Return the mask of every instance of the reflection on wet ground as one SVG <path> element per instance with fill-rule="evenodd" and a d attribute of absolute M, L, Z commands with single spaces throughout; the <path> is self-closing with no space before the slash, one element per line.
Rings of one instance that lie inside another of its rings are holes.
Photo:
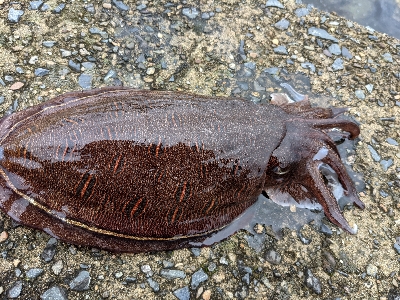
<path fill-rule="evenodd" d="M 365 26 L 368 26 L 378 31 L 386 33 L 397 38 L 400 38 L 400 28 L 399 24 L 400 20 L 400 0 L 365 0 L 361 1 L 335 0 L 303 0 L 304 3 L 314 5 L 315 7 L 328 12 L 334 11 L 339 15 L 347 18 Z"/>

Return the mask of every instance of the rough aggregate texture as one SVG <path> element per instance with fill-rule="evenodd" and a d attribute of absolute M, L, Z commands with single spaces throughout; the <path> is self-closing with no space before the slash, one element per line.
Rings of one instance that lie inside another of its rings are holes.
<path fill-rule="evenodd" d="M 398 144 L 400 137 L 399 40 L 361 26 L 336 15 L 307 7 L 292 0 L 244 1 L 233 0 L 196 2 L 192 1 L 151 2 L 121 1 L 39 1 L 13 2 L 0 0 L 0 111 L 7 114 L 41 102 L 68 91 L 111 85 L 121 85 L 139 88 L 182 90 L 200 94 L 224 96 L 241 96 L 257 103 L 268 101 L 270 93 L 282 91 L 276 80 L 292 78 L 289 74 L 304 73 L 310 80 L 290 83 L 302 93 L 315 94 L 310 99 L 316 104 L 350 108 L 349 114 L 361 125 L 361 135 L 355 148 L 346 159 L 354 170 L 363 174 L 366 186 L 360 195 L 367 208 L 363 211 L 345 207 L 345 218 L 358 225 L 358 234 L 351 236 L 326 221 L 320 228 L 315 222 L 302 225 L 301 234 L 289 224 L 277 233 L 261 223 L 255 232 L 242 231 L 211 247 L 132 255 L 111 253 L 52 241 L 47 234 L 18 225 L 0 212 L 0 298 L 35 299 L 194 299 L 369 299 L 397 299 L 400 295 L 400 217 L 400 149 Z M 27 280 L 33 269 L 44 270 L 37 278 Z M 296 214 L 288 208 L 286 214 Z"/>

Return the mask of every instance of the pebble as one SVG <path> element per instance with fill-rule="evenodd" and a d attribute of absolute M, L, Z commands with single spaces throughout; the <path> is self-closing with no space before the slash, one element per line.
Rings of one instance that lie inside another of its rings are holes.
<path fill-rule="evenodd" d="M 48 48 L 51 48 L 58 42 L 54 41 L 44 41 L 43 40 L 42 45 Z"/>
<path fill-rule="evenodd" d="M 199 14 L 200 13 L 196 7 L 192 7 L 190 8 L 183 8 L 182 10 L 182 14 L 190 19 L 195 19 Z"/>
<path fill-rule="evenodd" d="M 309 62 L 308 62 L 301 63 L 301 66 L 305 69 L 310 69 L 311 72 L 315 72 L 316 70 L 315 65 Z"/>
<path fill-rule="evenodd" d="M 12 299 L 17 298 L 19 297 L 22 291 L 23 285 L 22 281 L 16 281 L 14 285 L 13 285 L 11 289 L 9 289 L 8 293 L 8 297 Z"/>
<path fill-rule="evenodd" d="M 160 276 L 161 276 L 167 279 L 174 279 L 179 278 L 184 279 L 186 276 L 185 272 L 181 271 L 181 270 L 163 269 L 160 272 Z"/>
<path fill-rule="evenodd" d="M 282 5 L 278 0 L 268 0 L 266 3 L 266 7 L 275 7 L 283 9 L 284 7 L 283 3 Z"/>
<path fill-rule="evenodd" d="M 290 22 L 286 19 L 282 19 L 276 23 L 275 24 L 274 26 L 278 29 L 283 30 L 289 29 L 288 28 L 290 24 Z"/>
<path fill-rule="evenodd" d="M 91 62 L 83 62 L 82 65 L 86 70 L 92 70 L 96 65 L 95 63 Z"/>
<path fill-rule="evenodd" d="M 50 6 L 46 3 L 45 3 L 41 6 L 40 10 L 44 12 L 45 11 L 49 10 L 50 8 Z"/>
<path fill-rule="evenodd" d="M 153 272 L 150 266 L 151 265 L 142 265 L 141 267 L 141 271 L 145 274 L 146 274 L 147 277 L 151 277 L 153 274 Z"/>
<path fill-rule="evenodd" d="M 13 8 L 10 8 L 8 14 L 8 20 L 11 22 L 15 23 L 19 22 L 20 19 L 24 13 L 24 11 L 22 10 L 17 10 Z"/>
<path fill-rule="evenodd" d="M 0 96 L 0 104 L 4 103 L 5 97 L 4 96 Z M 1 233 L 0 235 L 0 243 L 1 241 Z"/>
<path fill-rule="evenodd" d="M 63 262 L 62 260 L 58 260 L 51 268 L 53 272 L 55 275 L 59 275 L 61 272 L 63 268 Z"/>
<path fill-rule="evenodd" d="M 32 65 L 36 63 L 38 60 L 38 56 L 32 56 L 29 61 L 29 64 L 33 64 Z"/>
<path fill-rule="evenodd" d="M 331 236 L 333 233 L 331 229 L 331 228 L 326 225 L 322 223 L 321 228 L 320 226 L 320 231 L 325 234 L 329 236 Z"/>
<path fill-rule="evenodd" d="M 154 292 L 158 292 L 160 290 L 159 285 L 156 281 L 151 278 L 148 278 L 147 281 L 149 285 L 153 290 Z"/>
<path fill-rule="evenodd" d="M 23 87 L 24 85 L 24 83 L 20 82 L 16 82 L 10 86 L 10 90 L 17 90 Z"/>
<path fill-rule="evenodd" d="M 193 254 L 197 257 L 200 255 L 201 251 L 201 249 L 199 248 L 192 248 L 190 249 Z"/>
<path fill-rule="evenodd" d="M 26 277 L 29 279 L 34 279 L 36 278 L 43 273 L 44 270 L 40 268 L 31 268 L 33 269 L 29 269 L 26 273 Z"/>
<path fill-rule="evenodd" d="M 200 283 L 204 282 L 204 281 L 208 280 L 208 275 L 202 270 L 204 269 L 199 269 L 199 270 L 195 272 L 192 276 L 191 281 L 191 287 L 192 289 L 196 289 Z"/>
<path fill-rule="evenodd" d="M 29 5 L 29 10 L 38 10 L 43 3 L 43 1 L 39 0 L 41 1 L 31 1 L 29 2 L 30 6 Z"/>
<path fill-rule="evenodd" d="M 400 244 L 398 243 L 394 243 L 394 249 L 396 250 L 397 254 L 400 254 Z"/>
<path fill-rule="evenodd" d="M 151 68 L 148 68 L 146 72 L 148 76 L 149 75 L 153 75 L 155 72 L 155 68 L 153 67 L 149 67 Z"/>
<path fill-rule="evenodd" d="M 76 291 L 81 291 L 88 290 L 89 288 L 90 283 L 91 279 L 90 274 L 88 271 L 84 270 L 82 271 L 79 272 L 79 273 L 69 284 L 70 289 Z"/>
<path fill-rule="evenodd" d="M 356 97 L 362 100 L 366 99 L 365 98 L 365 95 L 363 91 L 361 90 L 356 90 L 355 93 Z"/>
<path fill-rule="evenodd" d="M 221 257 L 219 261 L 221 264 L 228 265 L 229 264 L 226 258 L 225 257 Z"/>
<path fill-rule="evenodd" d="M 340 55 L 342 52 L 339 45 L 335 43 L 333 44 L 331 44 L 328 48 L 329 52 L 334 55 Z"/>
<path fill-rule="evenodd" d="M 392 55 L 389 53 L 384 53 L 382 56 L 385 61 L 388 62 L 392 63 L 393 61 Z"/>
<path fill-rule="evenodd" d="M 367 274 L 370 276 L 375 277 L 378 271 L 378 269 L 375 265 L 371 264 L 369 264 L 366 269 Z"/>
<path fill-rule="evenodd" d="M 128 11 L 129 9 L 129 8 L 123 1 L 113 0 L 112 1 L 112 2 L 119 10 L 124 11 Z"/>
<path fill-rule="evenodd" d="M 295 12 L 296 16 L 300 18 L 301 17 L 305 16 L 309 14 L 309 10 L 306 8 L 299 8 L 295 10 Z"/>
<path fill-rule="evenodd" d="M 63 3 L 60 4 L 56 7 L 54 8 L 52 12 L 56 14 L 60 14 L 63 9 L 64 9 L 66 5 Z"/>
<path fill-rule="evenodd" d="M 45 261 L 46 262 L 50 262 L 53 258 L 56 252 L 57 240 L 54 238 L 50 238 L 41 254 L 41 259 Z"/>
<path fill-rule="evenodd" d="M 81 87 L 86 90 L 89 89 L 91 89 L 92 85 L 92 81 L 93 77 L 91 74 L 81 74 L 78 78 L 78 82 Z"/>
<path fill-rule="evenodd" d="M 190 300 L 190 293 L 188 285 L 174 291 L 173 294 L 180 300 Z"/>
<path fill-rule="evenodd" d="M 387 142 L 392 145 L 397 146 L 399 145 L 397 141 L 392 138 L 387 138 L 386 141 Z"/>
<path fill-rule="evenodd" d="M 44 292 L 41 296 L 40 298 L 43 300 L 67 300 L 68 298 L 65 291 L 61 288 L 58 286 L 54 286 Z"/>
<path fill-rule="evenodd" d="M 381 160 L 380 164 L 381 164 L 383 170 L 386 172 L 390 166 L 391 167 L 393 164 L 393 160 L 391 159 L 387 159 L 389 160 Z"/>
<path fill-rule="evenodd" d="M 318 37 L 336 42 L 338 42 L 338 40 L 327 32 L 326 30 L 314 27 L 310 27 L 308 30 L 308 34 Z"/>
<path fill-rule="evenodd" d="M 34 72 L 35 76 L 42 77 L 48 75 L 50 72 L 50 70 L 42 68 L 36 68 Z"/>
<path fill-rule="evenodd" d="M 140 11 L 146 9 L 147 8 L 146 4 L 141 4 L 137 6 L 136 5 L 136 9 Z"/>
<path fill-rule="evenodd" d="M 75 72 L 80 72 L 81 70 L 81 64 L 76 62 L 73 60 L 69 60 L 68 63 L 69 68 Z"/>
<path fill-rule="evenodd" d="M 321 286 L 320 282 L 318 278 L 314 276 L 310 269 L 306 269 L 305 272 L 305 283 L 308 288 L 313 290 L 316 294 L 321 294 L 322 290 L 321 291 Z"/>
<path fill-rule="evenodd" d="M 374 85 L 372 84 L 367 84 L 365 87 L 370 94 L 372 93 Z"/>
<path fill-rule="evenodd" d="M 340 58 L 337 58 L 332 65 L 332 69 L 335 71 L 344 69 L 343 62 L 344 61 Z"/>
<path fill-rule="evenodd" d="M 273 250 L 268 250 L 265 255 L 265 259 L 270 263 L 276 265 L 280 264 L 281 260 L 281 255 L 277 252 Z"/>
<path fill-rule="evenodd" d="M 288 55 L 288 54 L 287 50 L 285 46 L 279 46 L 277 47 L 276 47 L 273 49 L 275 53 L 283 55 Z"/>
<path fill-rule="evenodd" d="M 372 146 L 369 145 L 367 146 L 371 154 L 371 158 L 372 157 L 374 161 L 379 162 L 381 159 L 380 155 L 377 152 Z"/>
<path fill-rule="evenodd" d="M 353 56 L 352 55 L 349 50 L 345 47 L 342 47 L 342 56 L 348 59 L 352 59 Z"/>

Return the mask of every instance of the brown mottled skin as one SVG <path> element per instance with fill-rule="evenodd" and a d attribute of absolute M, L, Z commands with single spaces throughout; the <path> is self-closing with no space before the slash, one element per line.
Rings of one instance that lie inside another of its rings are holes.
<path fill-rule="evenodd" d="M 242 99 L 218 98 L 171 92 L 139 90 L 117 87 L 111 87 L 88 91 L 67 93 L 44 103 L 6 117 L 0 120 L 0 208 L 20 223 L 43 230 L 64 241 L 116 251 L 136 252 L 173 249 L 187 246 L 224 227 L 256 201 L 259 194 L 264 190 L 277 189 L 301 202 L 306 198 L 319 202 L 330 220 L 347 231 L 352 232 L 329 189 L 325 185 L 316 165 L 321 161 L 330 165 L 339 176 L 340 182 L 358 207 L 363 207 L 337 153 L 334 143 L 321 129 L 337 127 L 350 132 L 353 139 L 359 132 L 358 126 L 352 122 L 334 119 L 331 109 L 312 108 L 307 100 L 295 104 L 257 105 Z M 317 161 L 313 157 L 322 147 L 326 147 L 329 154 Z"/>

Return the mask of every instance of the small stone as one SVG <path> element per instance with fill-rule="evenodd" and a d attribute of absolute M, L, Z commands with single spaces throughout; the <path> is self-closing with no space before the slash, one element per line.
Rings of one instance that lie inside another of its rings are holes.
<path fill-rule="evenodd" d="M 327 32 L 326 30 L 314 27 L 310 27 L 308 30 L 308 34 L 318 37 L 319 37 L 323 39 L 331 40 L 335 42 L 338 42 L 338 40 Z"/>
<path fill-rule="evenodd" d="M 82 65 L 83 68 L 84 66 L 84 69 L 88 70 L 92 70 L 96 65 L 95 63 L 91 62 L 83 62 Z"/>
<path fill-rule="evenodd" d="M 35 76 L 42 77 L 48 75 L 50 72 L 50 70 L 42 68 L 36 68 L 34 72 Z"/>
<path fill-rule="evenodd" d="M 182 10 L 182 14 L 189 18 L 190 19 L 194 19 L 198 16 L 200 12 L 198 11 L 196 7 L 191 7 L 193 8 L 183 8 Z"/>
<path fill-rule="evenodd" d="M 75 72 L 80 72 L 81 68 L 81 64 L 76 62 L 72 60 L 69 60 L 68 63 L 69 68 L 73 70 Z"/>
<path fill-rule="evenodd" d="M 215 271 L 216 267 L 216 264 L 214 262 L 210 262 L 208 268 L 209 271 L 211 272 Z"/>
<path fill-rule="evenodd" d="M 58 42 L 54 41 L 44 41 L 43 40 L 42 45 L 48 48 L 51 48 Z"/>
<path fill-rule="evenodd" d="M 90 274 L 88 271 L 84 270 L 85 271 L 80 271 L 78 275 L 71 281 L 69 285 L 71 290 L 77 291 L 81 291 L 88 290 L 89 288 L 90 283 L 91 279 Z"/>
<path fill-rule="evenodd" d="M 136 9 L 140 11 L 146 9 L 147 8 L 146 4 L 141 4 L 137 6 L 136 5 Z"/>
<path fill-rule="evenodd" d="M 36 63 L 38 60 L 38 56 L 32 56 L 29 61 L 29 64 L 33 64 L 32 65 Z"/>
<path fill-rule="evenodd" d="M 340 55 L 342 52 L 339 45 L 335 43 L 333 44 L 331 44 L 328 49 L 331 54 L 336 55 Z"/>
<path fill-rule="evenodd" d="M 179 278 L 184 279 L 186 276 L 185 272 L 181 271 L 181 270 L 163 269 L 160 272 L 160 276 L 161 276 L 165 278 L 170 280 L 173 279 Z"/>
<path fill-rule="evenodd" d="M 152 278 L 148 278 L 147 281 L 149 285 L 153 290 L 154 292 L 158 292 L 160 288 L 159 289 L 159 284 L 154 280 Z"/>
<path fill-rule="evenodd" d="M 124 275 L 123 274 L 122 272 L 117 272 L 114 274 L 115 278 L 119 279 L 120 278 Z"/>
<path fill-rule="evenodd" d="M 103 8 L 107 9 L 111 9 L 112 7 L 111 3 L 103 3 L 102 7 L 103 5 Z"/>
<path fill-rule="evenodd" d="M 320 231 L 325 234 L 329 236 L 331 236 L 333 233 L 331 229 L 331 228 L 326 225 L 322 223 L 321 228 L 320 226 Z"/>
<path fill-rule="evenodd" d="M 266 3 L 266 7 L 275 7 L 283 9 L 284 7 L 283 3 L 282 5 L 278 0 L 268 0 Z"/>
<path fill-rule="evenodd" d="M 400 244 L 398 243 L 394 243 L 394 249 L 396 250 L 397 254 L 400 254 Z"/>
<path fill-rule="evenodd" d="M 343 62 L 344 61 L 340 58 L 337 58 L 332 65 L 332 69 L 335 71 L 341 70 L 344 69 Z"/>
<path fill-rule="evenodd" d="M 13 287 L 9 289 L 8 293 L 8 297 L 14 299 L 19 297 L 22 291 L 23 285 L 22 281 L 18 281 L 12 286 Z"/>
<path fill-rule="evenodd" d="M 50 262 L 53 258 L 55 254 L 56 250 L 57 243 L 58 243 L 56 239 L 54 238 L 50 238 L 46 246 L 41 254 L 41 258 L 46 262 Z"/>
<path fill-rule="evenodd" d="M 192 248 L 190 249 L 193 254 L 197 257 L 201 254 L 201 249 L 199 248 Z"/>
<path fill-rule="evenodd" d="M 219 261 L 221 264 L 228 265 L 228 261 L 227 260 L 225 257 L 221 257 Z"/>
<path fill-rule="evenodd" d="M 24 85 L 24 83 L 20 82 L 16 82 L 10 86 L 10 90 L 17 90 L 23 87 Z"/>
<path fill-rule="evenodd" d="M 279 75 L 280 69 L 277 67 L 269 67 L 271 68 L 267 68 L 262 71 L 265 72 L 271 75 Z"/>
<path fill-rule="evenodd" d="M 92 85 L 92 81 L 93 77 L 91 74 L 81 74 L 78 79 L 78 82 L 81 87 L 86 90 L 87 89 L 91 89 Z"/>
<path fill-rule="evenodd" d="M 173 294 L 180 300 L 190 300 L 190 293 L 189 288 L 190 287 L 186 286 L 184 287 L 183 287 L 174 291 Z"/>
<path fill-rule="evenodd" d="M 353 56 L 352 55 L 349 50 L 345 47 L 343 45 L 342 50 L 342 56 L 348 59 L 352 59 Z"/>
<path fill-rule="evenodd" d="M 295 12 L 296 16 L 300 18 L 301 17 L 305 16 L 309 14 L 309 10 L 306 8 L 299 8 L 295 10 Z"/>
<path fill-rule="evenodd" d="M 285 30 L 289 27 L 290 23 L 287 19 L 283 18 L 285 19 L 282 19 L 276 23 L 275 24 L 274 26 L 278 29 L 281 30 Z"/>
<path fill-rule="evenodd" d="M 151 68 L 148 68 L 146 72 L 148 76 L 149 75 L 153 75 L 155 72 L 155 68 L 153 67 L 149 67 Z"/>
<path fill-rule="evenodd" d="M 305 69 L 310 69 L 311 72 L 315 72 L 316 70 L 315 65 L 309 62 L 308 62 L 301 63 L 301 66 Z"/>
<path fill-rule="evenodd" d="M 386 141 L 390 144 L 396 146 L 398 146 L 399 145 L 397 141 L 392 138 L 387 138 Z"/>
<path fill-rule="evenodd" d="M 283 55 L 288 55 L 288 54 L 287 50 L 285 46 L 279 46 L 277 47 L 276 47 L 273 49 L 275 53 Z"/>
<path fill-rule="evenodd" d="M 43 300 L 68 300 L 68 298 L 64 290 L 58 286 L 55 286 L 47 290 L 42 294 L 40 298 Z"/>
<path fill-rule="evenodd" d="M 208 280 L 208 275 L 202 270 L 204 269 L 201 269 L 197 271 L 192 275 L 191 282 L 191 287 L 192 289 L 196 289 L 199 285 L 201 283 L 207 280 Z"/>
<path fill-rule="evenodd" d="M 113 0 L 112 1 L 112 2 L 119 10 L 124 11 L 128 11 L 129 9 L 129 8 L 123 1 Z"/>
<path fill-rule="evenodd" d="M 63 3 L 60 4 L 56 7 L 54 8 L 52 12 L 55 14 L 60 14 L 63 9 L 65 8 L 65 4 Z"/>
<path fill-rule="evenodd" d="M 115 78 L 113 79 L 117 78 L 117 72 L 114 70 L 109 70 L 104 78 L 104 81 L 106 81 L 112 78 Z"/>
<path fill-rule="evenodd" d="M 370 151 L 371 154 L 371 158 L 372 157 L 374 161 L 378 162 L 382 159 L 381 158 L 377 152 L 372 146 L 369 145 L 367 146 Z"/>
<path fill-rule="evenodd" d="M 43 269 L 39 268 L 32 268 L 27 271 L 26 276 L 29 279 L 34 279 L 36 278 L 43 273 Z"/>
<path fill-rule="evenodd" d="M 381 160 L 380 164 L 381 164 L 383 170 L 386 172 L 390 166 L 391 167 L 393 164 L 393 160 L 391 159 L 387 159 L 389 160 Z"/>
<path fill-rule="evenodd" d="M 375 277 L 378 271 L 378 269 L 375 265 L 371 264 L 369 264 L 366 269 L 367 274 L 370 276 Z"/>
<path fill-rule="evenodd" d="M 151 277 L 153 274 L 153 272 L 150 266 L 151 265 L 142 265 L 141 267 L 141 271 L 145 274 L 146 274 L 147 277 Z"/>
<path fill-rule="evenodd" d="M 11 22 L 15 23 L 19 22 L 20 19 L 24 13 L 24 11 L 22 10 L 17 10 L 13 8 L 10 8 L 8 14 L 8 20 Z"/>
<path fill-rule="evenodd" d="M 269 250 L 266 252 L 265 259 L 270 263 L 276 265 L 280 264 L 281 260 L 281 257 L 279 253 L 273 250 Z"/>
<path fill-rule="evenodd" d="M 59 260 L 51 267 L 53 272 L 55 275 L 59 275 L 61 272 L 63 267 L 63 263 L 62 260 Z"/>
<path fill-rule="evenodd" d="M 43 1 L 39 0 L 41 1 L 32 1 L 28 2 L 30 3 L 29 10 L 38 10 L 43 3 Z"/>
<path fill-rule="evenodd" d="M 383 59 L 387 62 L 388 62 L 392 63 L 393 61 L 393 59 L 390 53 L 386 53 L 382 55 Z"/>
<path fill-rule="evenodd" d="M 316 294 L 321 294 L 322 290 L 321 291 L 321 286 L 320 282 L 318 278 L 314 276 L 310 269 L 306 269 L 305 272 L 305 283 L 308 288 L 313 290 Z"/>
<path fill-rule="evenodd" d="M 365 87 L 370 94 L 372 93 L 374 85 L 372 84 L 367 84 Z"/>
<path fill-rule="evenodd" d="M 365 98 L 365 95 L 363 91 L 361 90 L 356 90 L 355 93 L 356 97 L 362 100 L 366 99 Z"/>
<path fill-rule="evenodd" d="M 72 55 L 72 52 L 68 50 L 62 49 L 60 49 L 61 55 L 63 57 L 68 57 Z"/>
<path fill-rule="evenodd" d="M 6 241 L 8 238 L 8 233 L 6 231 L 2 231 L 0 235 L 0 243 Z"/>
<path fill-rule="evenodd" d="M 164 268 L 169 268 L 174 267 L 174 263 L 166 260 L 163 260 L 163 264 Z"/>
<path fill-rule="evenodd" d="M 203 300 L 210 300 L 211 298 L 211 292 L 212 294 L 211 290 L 208 290 L 204 291 L 204 292 L 202 296 Z"/>

